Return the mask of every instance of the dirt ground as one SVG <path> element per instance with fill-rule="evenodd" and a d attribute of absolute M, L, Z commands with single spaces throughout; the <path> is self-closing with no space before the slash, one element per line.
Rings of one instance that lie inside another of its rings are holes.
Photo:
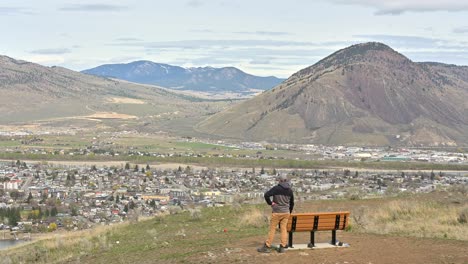
<path fill-rule="evenodd" d="M 365 264 L 396 263 L 468 263 L 468 241 L 461 241 L 403 237 L 397 237 L 382 235 L 361 234 L 338 232 L 337 239 L 342 242 L 350 244 L 350 247 L 344 247 L 328 248 L 324 249 L 290 250 L 283 254 L 275 252 L 269 253 L 260 253 L 256 252 L 256 248 L 260 246 L 265 237 L 250 238 L 245 240 L 234 243 L 227 248 L 222 252 L 206 252 L 188 260 L 192 263 L 260 263 L 321 263 L 325 264 L 332 263 L 367 263 Z M 308 242 L 308 233 L 297 233 L 293 241 L 300 244 Z M 323 232 L 316 238 L 316 242 L 330 242 L 331 232 Z M 276 242 L 279 239 L 277 233 Z"/>

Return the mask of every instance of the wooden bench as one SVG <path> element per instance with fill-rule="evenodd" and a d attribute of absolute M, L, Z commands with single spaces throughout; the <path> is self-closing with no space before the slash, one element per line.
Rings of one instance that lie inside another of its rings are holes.
<path fill-rule="evenodd" d="M 307 213 L 295 213 L 291 214 L 288 221 L 287 230 L 289 234 L 288 247 L 293 248 L 293 236 L 294 232 L 310 232 L 310 242 L 308 245 L 309 249 L 315 246 L 315 232 L 320 231 L 332 231 L 332 237 L 331 244 L 336 245 L 336 230 L 344 230 L 348 226 L 349 222 L 350 212 L 345 211 L 343 212 L 329 212 Z"/>

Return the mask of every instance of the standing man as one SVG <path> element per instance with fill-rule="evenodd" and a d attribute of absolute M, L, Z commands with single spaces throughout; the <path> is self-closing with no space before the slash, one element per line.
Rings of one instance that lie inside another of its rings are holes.
<path fill-rule="evenodd" d="M 288 235 L 287 232 L 287 225 L 290 214 L 292 212 L 294 205 L 294 196 L 286 175 L 279 175 L 277 179 L 279 182 L 279 184 L 275 186 L 265 193 L 264 196 L 266 203 L 272 207 L 272 212 L 269 229 L 269 233 L 268 237 L 263 246 L 257 249 L 258 252 L 264 253 L 268 253 L 271 251 L 271 247 L 275 234 L 276 227 L 280 224 L 281 238 L 281 243 L 279 249 L 279 253 L 284 253 L 287 246 Z M 272 201 L 270 197 L 273 197 L 273 201 Z"/>

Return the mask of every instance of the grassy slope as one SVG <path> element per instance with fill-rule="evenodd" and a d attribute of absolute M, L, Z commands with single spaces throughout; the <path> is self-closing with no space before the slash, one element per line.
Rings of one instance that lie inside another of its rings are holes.
<path fill-rule="evenodd" d="M 109 227 L 98 227 L 96 230 L 56 235 L 49 239 L 2 252 L 6 261 L 18 262 L 57 263 L 79 261 L 83 263 L 148 263 L 181 262 L 190 263 L 214 252 L 223 252 L 234 245 L 241 245 L 248 241 L 260 244 L 268 230 L 266 218 L 270 211 L 262 205 L 245 205 L 241 207 L 206 208 L 201 211 L 181 212 L 175 214 L 143 220 L 137 223 L 126 223 Z M 466 187 L 463 191 L 439 192 L 414 196 L 409 199 L 405 197 L 351 201 L 347 200 L 304 202 L 298 201 L 296 212 L 350 210 L 352 215 L 350 234 L 345 235 L 348 237 L 366 233 L 433 238 L 439 239 L 434 241 L 438 244 L 444 244 L 445 239 L 455 239 L 467 241 L 468 235 L 468 225 L 458 220 L 461 215 L 468 217 L 468 205 Z M 233 254 L 233 261 L 239 256 Z"/>

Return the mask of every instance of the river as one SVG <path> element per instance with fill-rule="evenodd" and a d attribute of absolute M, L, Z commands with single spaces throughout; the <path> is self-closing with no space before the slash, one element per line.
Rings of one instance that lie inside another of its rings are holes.
<path fill-rule="evenodd" d="M 5 249 L 11 247 L 12 247 L 21 243 L 26 242 L 22 240 L 0 240 L 0 250 Z"/>

